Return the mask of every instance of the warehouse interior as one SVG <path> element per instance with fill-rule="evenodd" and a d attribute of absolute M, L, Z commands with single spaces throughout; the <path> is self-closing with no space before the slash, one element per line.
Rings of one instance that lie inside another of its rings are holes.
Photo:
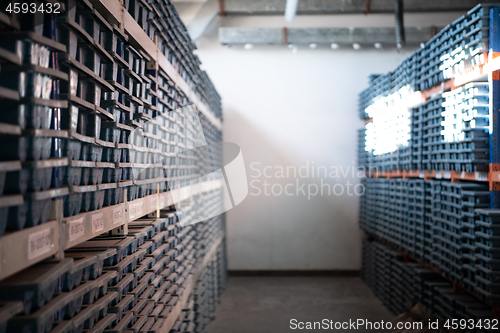
<path fill-rule="evenodd" d="M 471 0 L 36 0 L 19 2 L 5 0 L 0 13 L 0 140 L 4 148 L 0 153 L 0 332 L 63 333 L 174 333 L 187 332 L 230 333 L 311 331 L 410 332 L 492 332 L 498 329 L 500 313 L 500 127 L 500 2 Z"/>

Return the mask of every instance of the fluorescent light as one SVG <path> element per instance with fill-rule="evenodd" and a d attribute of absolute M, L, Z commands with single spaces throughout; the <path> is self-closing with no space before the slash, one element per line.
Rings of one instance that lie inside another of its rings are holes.
<path fill-rule="evenodd" d="M 339 44 L 335 43 L 332 43 L 331 46 L 331 48 L 335 50 L 339 48 Z"/>
<path fill-rule="evenodd" d="M 358 43 L 353 43 L 353 45 L 352 45 L 354 50 L 359 50 L 361 47 L 362 46 Z"/>
<path fill-rule="evenodd" d="M 310 43 L 309 46 L 309 48 L 314 49 L 316 49 L 318 45 L 316 44 L 318 43 Z"/>
<path fill-rule="evenodd" d="M 253 48 L 253 44 L 249 43 L 248 43 L 244 45 L 244 49 L 247 50 L 249 50 Z"/>
<path fill-rule="evenodd" d="M 382 44 L 380 43 L 375 43 L 374 46 L 376 49 L 381 49 L 382 48 Z"/>
<path fill-rule="evenodd" d="M 285 20 L 289 22 L 291 22 L 294 18 L 296 14 L 298 3 L 299 0 L 288 0 L 286 1 L 285 16 Z"/>

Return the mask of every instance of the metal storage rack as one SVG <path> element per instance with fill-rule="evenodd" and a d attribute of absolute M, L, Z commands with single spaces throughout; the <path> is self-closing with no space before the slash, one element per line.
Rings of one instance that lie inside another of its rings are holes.
<path fill-rule="evenodd" d="M 364 241 L 363 273 L 365 279 L 393 312 L 400 313 L 407 300 L 417 300 L 425 304 L 440 318 L 484 318 L 499 315 L 500 295 L 496 283 L 498 278 L 496 262 L 497 254 L 495 215 L 500 207 L 499 194 L 499 131 L 498 104 L 500 100 L 500 62 L 498 58 L 500 35 L 499 23 L 500 13 L 499 4 L 485 4 L 477 6 L 445 28 L 406 60 L 392 73 L 370 77 L 370 87 L 360 94 L 360 116 L 366 122 L 365 136 L 360 135 L 359 148 L 366 144 L 366 152 L 359 152 L 359 165 L 365 169 L 367 178 L 363 180 L 367 190 L 361 199 L 360 225 L 371 238 Z M 409 102 L 408 112 L 399 116 L 408 121 L 407 144 L 374 155 L 374 144 L 369 142 L 374 132 L 371 116 L 386 98 L 406 95 Z M 400 281 L 402 266 L 404 270 L 424 269 L 432 281 L 439 280 L 439 286 L 430 282 Z M 389 268 L 376 266 L 378 256 L 394 250 L 395 273 Z M 384 277 L 391 279 L 391 285 L 402 286 L 389 300 L 380 284 Z M 471 297 L 481 300 L 476 311 L 457 299 Z M 389 82 L 404 73 L 409 79 L 397 87 Z"/>
<path fill-rule="evenodd" d="M 46 263 L 51 257 L 65 267 L 51 272 L 57 279 L 63 279 L 66 287 L 56 286 L 57 295 L 34 313 L 12 318 L 21 311 L 18 303 L 2 303 L 0 309 L 0 325 L 52 325 L 50 318 L 59 320 L 57 326 L 45 331 L 66 332 L 79 328 L 98 332 L 108 327 L 117 332 L 125 329 L 169 332 L 185 309 L 192 304 L 194 290 L 201 295 L 208 287 L 211 291 L 210 301 L 217 298 L 223 288 L 225 279 L 224 215 L 206 223 L 180 228 L 169 208 L 175 203 L 191 200 L 201 195 L 210 196 L 209 205 L 217 205 L 223 185 L 215 179 L 180 188 L 180 181 L 192 177 L 189 162 L 183 169 L 159 163 L 154 156 L 172 142 L 176 143 L 172 156 L 185 148 L 190 137 L 178 128 L 191 128 L 191 124 L 174 110 L 165 116 L 161 113 L 191 104 L 199 114 L 208 143 L 221 141 L 222 121 L 220 99 L 206 74 L 198 69 L 199 61 L 193 53 L 190 38 L 179 32 L 177 26 L 183 26 L 169 1 L 111 0 L 67 1 L 57 2 L 69 10 L 51 23 L 64 26 L 57 42 L 34 31 L 0 35 L 2 42 L 12 41 L 13 50 L 0 46 L 0 58 L 10 66 L 1 66 L 3 76 L 11 67 L 57 79 L 58 87 L 49 97 L 24 97 L 10 87 L 6 75 L 0 86 L 0 99 L 52 108 L 60 113 L 61 123 L 53 125 L 48 116 L 32 117 L 40 123 L 26 128 L 3 116 L 0 120 L 0 134 L 38 139 L 42 156 L 27 162 L 15 155 L 20 143 L 13 139 L 12 158 L 0 162 L 1 188 L 7 172 L 6 189 L 18 187 L 21 171 L 29 170 L 28 191 L 0 196 L 0 214 L 5 220 L 10 207 L 38 203 L 44 207 L 40 216 L 28 216 L 25 228 L 0 235 L 0 281 Z M 124 249 L 95 253 L 83 260 L 75 250 L 105 234 L 119 237 L 120 242 L 128 242 Z M 24 65 L 16 50 L 18 39 L 29 41 L 51 56 L 50 65 Z M 21 30 L 21 24 L 13 17 L 0 13 L 0 29 Z M 42 180 L 42 185 L 34 181 L 43 171 L 60 173 L 58 177 Z M 87 276 L 75 289 L 66 286 L 77 275 Z M 159 274 L 154 281 L 147 280 L 147 270 Z M 200 318 L 196 323 L 204 332 L 207 323 Z M 177 211 L 177 215 L 190 214 L 188 207 Z M 141 132 L 140 138 L 129 138 L 135 131 Z M 2 234 L 7 222 L 1 220 L 0 227 Z M 53 150 L 44 152 L 43 148 L 50 143 Z M 169 271 L 177 274 L 157 278 Z M 215 306 L 212 302 L 207 312 L 213 312 Z M 132 168 L 144 170 L 145 176 Z M 207 306 L 198 298 L 199 306 Z M 39 153 L 34 149 L 27 154 Z M 167 300 L 167 295 L 176 295 Z"/>

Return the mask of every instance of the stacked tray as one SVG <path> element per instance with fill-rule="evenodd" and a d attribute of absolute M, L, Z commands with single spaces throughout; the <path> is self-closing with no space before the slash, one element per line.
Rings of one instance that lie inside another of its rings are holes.
<path fill-rule="evenodd" d="M 499 256 L 498 248 L 500 245 L 500 236 L 497 225 L 500 223 L 500 216 L 498 210 L 484 209 L 477 209 L 474 226 L 475 234 L 475 240 L 474 263 L 473 268 L 475 273 L 473 283 L 474 291 L 480 295 L 485 301 L 494 306 L 500 304 L 500 290 L 498 280 L 500 275 Z"/>
<path fill-rule="evenodd" d="M 61 33 L 60 39 L 66 45 L 68 52 L 60 55 L 62 62 L 61 68 L 69 77 L 68 83 L 62 86 L 61 97 L 68 101 L 68 107 L 62 111 L 62 127 L 68 131 L 69 136 L 63 143 L 63 152 L 69 161 L 64 173 L 64 182 L 70 189 L 70 194 L 64 198 L 64 216 L 68 217 L 84 212 L 98 210 L 105 206 L 119 203 L 121 196 L 118 183 L 122 180 L 120 170 L 115 167 L 118 151 L 116 146 L 122 133 L 127 133 L 125 128 L 116 129 L 113 135 L 109 134 L 110 126 L 117 119 L 116 113 L 103 102 L 118 94 L 115 74 L 118 61 L 115 53 L 117 49 L 112 46 L 118 42 L 113 41 L 117 28 L 110 25 L 88 1 L 76 1 L 68 0 L 66 5 L 74 9 L 57 18 Z"/>
<path fill-rule="evenodd" d="M 205 72 L 201 70 L 199 66 L 201 63 L 198 58 L 193 52 L 195 48 L 194 43 L 189 39 L 186 28 L 181 21 L 174 7 L 169 1 L 157 0 L 148 3 L 138 0 L 130 0 L 125 3 L 126 9 L 138 23 L 141 28 L 145 31 L 149 38 L 157 44 L 159 50 L 173 66 L 176 66 L 179 73 L 182 78 L 191 88 L 197 92 L 201 99 L 217 117 L 221 118 L 221 109 L 220 98 L 215 90 L 213 85 Z M 183 106 L 187 105 L 187 99 L 179 90 L 173 93 L 176 105 Z"/>
<path fill-rule="evenodd" d="M 489 49 L 490 27 L 490 17 L 492 9 L 498 9 L 498 4 L 479 4 L 465 15 L 458 18 L 452 23 L 441 30 L 420 49 L 416 51 L 401 63 L 395 70 L 384 75 L 370 75 L 369 87 L 360 94 L 359 101 L 359 114 L 361 119 L 369 118 L 366 110 L 379 96 L 386 96 L 406 86 L 410 86 L 415 91 L 422 91 L 428 89 L 456 76 L 473 66 L 484 65 L 487 59 L 487 53 Z"/>
<path fill-rule="evenodd" d="M 387 308 L 397 315 L 402 313 L 407 306 L 419 303 L 425 306 L 435 318 L 442 320 L 451 319 L 493 319 L 493 313 L 492 308 L 466 292 L 455 291 L 452 283 L 433 271 L 415 262 L 402 260 L 402 255 L 386 246 L 376 242 L 369 238 L 363 237 L 363 256 L 361 276 L 372 290 L 382 301 Z M 483 332 L 478 328 L 469 332 Z"/>
<path fill-rule="evenodd" d="M 197 154 L 184 153 L 202 133 L 209 144 L 222 141 L 222 132 L 191 104 L 201 102 L 221 121 L 220 98 L 205 72 L 199 69 L 200 61 L 192 52 L 194 48 L 171 3 L 162 1 L 152 3 L 125 1 L 125 5 L 149 36 L 195 94 L 189 99 L 183 91 L 184 83 L 167 75 L 139 44 L 130 45 L 127 32 L 86 0 L 64 0 L 56 3 L 63 8 L 60 15 L 13 15 L 0 24 L 2 32 L 0 54 L 0 98 L 9 111 L 0 116 L 0 135 L 6 147 L 0 158 L 0 236 L 24 228 L 34 228 L 28 239 L 28 259 L 16 253 L 22 263 L 15 265 L 17 270 L 56 253 L 66 246 L 64 233 L 58 232 L 61 217 L 70 217 L 114 205 L 181 186 L 182 182 L 205 174 L 206 166 L 214 162 L 221 166 L 222 150 L 216 145 Z M 198 209 L 212 216 L 221 204 L 221 190 L 213 190 L 198 207 L 183 207 L 176 211 L 160 211 L 161 218 L 138 220 L 128 225 L 129 235 L 122 236 L 102 235 L 68 249 L 54 258 L 42 261 L 0 281 L 0 330 L 10 332 L 159 332 L 167 318 L 177 317 L 179 303 L 185 304 L 192 287 L 191 276 L 201 270 L 205 254 L 214 256 L 204 274 L 211 279 L 202 306 L 194 312 L 200 318 L 199 332 L 207 331 L 202 318 L 210 318 L 225 283 L 225 250 L 222 245 L 212 253 L 213 244 L 224 235 L 224 217 L 220 216 L 192 226 L 189 217 L 200 213 Z M 39 225 L 45 223 L 47 228 L 41 234 Z M 53 200 L 62 197 L 63 205 Z M 122 197 L 126 188 L 129 197 Z"/>
<path fill-rule="evenodd" d="M 482 4 L 473 8 L 465 15 L 453 22 L 453 30 L 450 36 L 450 42 L 447 49 L 447 53 L 441 56 L 441 68 L 446 78 L 454 78 L 457 74 L 470 67 L 485 64 L 489 47 L 490 10 L 498 7 L 494 4 Z"/>
<path fill-rule="evenodd" d="M 475 82 L 464 86 L 443 94 L 444 101 L 443 105 L 445 109 L 443 113 L 443 126 L 442 135 L 444 143 L 442 152 L 445 156 L 443 163 L 444 170 L 454 170 L 470 172 L 475 171 L 487 171 L 489 162 L 489 139 L 488 135 L 489 117 L 489 87 L 488 83 Z"/>
<path fill-rule="evenodd" d="M 476 271 L 475 267 L 478 238 L 479 232 L 475 223 L 479 216 L 477 210 L 489 207 L 490 201 L 490 193 L 486 185 L 480 183 L 466 182 L 454 182 L 439 180 L 401 179 L 386 179 L 368 178 L 363 180 L 365 192 L 361 199 L 361 227 L 369 233 L 382 239 L 397 248 L 418 259 L 430 264 L 452 281 L 472 291 L 475 285 L 474 275 Z"/>
<path fill-rule="evenodd" d="M 442 162 L 441 151 L 443 110 L 444 112 L 443 104 L 444 100 L 441 94 L 439 94 L 426 101 L 426 103 L 422 106 L 423 110 L 422 143 L 422 153 L 420 169 L 435 170 L 443 169 Z"/>
<path fill-rule="evenodd" d="M 66 159 L 62 158 L 61 140 L 67 136 L 66 132 L 61 130 L 59 123 L 61 119 L 60 109 L 68 104 L 61 100 L 59 86 L 68 80 L 68 76 L 60 70 L 57 53 L 66 51 L 66 47 L 56 41 L 56 35 L 48 32 L 54 25 L 54 21 L 40 22 L 47 32 L 44 36 L 32 28 L 23 32 L 13 31 L 1 36 L 2 45 L 0 55 L 1 70 L 0 81 L 0 98 L 7 109 L 0 118 L 0 136 L 6 148 L 0 156 L 0 237 L 6 230 L 17 230 L 42 224 L 48 221 L 51 208 L 51 200 L 66 194 L 68 189 L 62 187 L 61 169 L 67 164 Z"/>
<path fill-rule="evenodd" d="M 451 280 L 463 286 L 465 275 L 464 266 L 470 263 L 470 259 L 466 256 L 469 252 L 467 248 L 470 238 L 464 232 L 467 227 L 465 221 L 474 220 L 476 216 L 474 208 L 489 207 L 489 193 L 488 189 L 485 185 L 466 183 L 455 183 L 442 181 L 440 185 L 440 194 L 439 209 L 434 210 L 433 218 L 434 222 L 433 227 L 433 260 L 431 264 Z"/>
<path fill-rule="evenodd" d="M 425 193 L 425 183 L 423 180 L 415 179 L 409 179 L 408 182 L 408 220 L 407 218 L 408 225 L 405 230 L 407 234 L 406 238 L 408 243 L 408 251 L 417 258 L 421 259 L 424 257 L 425 237 L 425 210 L 426 206 Z"/>
<path fill-rule="evenodd" d="M 6 332 L 15 332 L 29 330 L 33 332 L 123 332 L 129 330 L 136 332 L 159 332 L 165 321 L 178 314 L 176 310 L 182 301 L 181 317 L 199 332 L 206 332 L 208 322 L 214 311 L 220 294 L 224 288 L 226 276 L 225 249 L 223 243 L 218 246 L 205 267 L 199 267 L 214 241 L 224 233 L 224 217 L 220 216 L 194 226 L 182 227 L 173 212 L 167 212 L 166 217 L 158 219 L 140 219 L 130 224 L 129 236 L 99 236 L 69 249 L 64 254 L 66 258 L 61 260 L 52 259 L 43 261 L 0 282 L 0 325 L 6 326 Z M 192 281 L 191 277 L 197 270 L 201 270 L 197 281 Z"/>
<path fill-rule="evenodd" d="M 398 170 L 454 170 L 464 172 L 488 172 L 489 156 L 489 88 L 485 74 L 470 82 L 470 77 L 462 75 L 475 68 L 478 74 L 488 58 L 490 34 L 491 17 L 497 17 L 499 4 L 480 4 L 439 32 L 420 49 L 402 62 L 395 70 L 384 75 L 377 75 L 370 78 L 369 87 L 359 94 L 360 117 L 367 120 L 372 117 L 365 125 L 365 137 L 366 165 L 383 171 Z M 410 129 L 407 136 L 406 114 L 395 110 L 394 107 L 407 91 L 411 93 L 423 92 L 420 102 L 407 101 L 414 107 L 409 109 Z M 383 142 L 397 142 L 396 146 L 385 147 Z M 379 139 L 389 135 L 390 141 Z M 456 87 L 449 84 L 451 79 Z M 399 130 L 394 132 L 394 125 Z"/>

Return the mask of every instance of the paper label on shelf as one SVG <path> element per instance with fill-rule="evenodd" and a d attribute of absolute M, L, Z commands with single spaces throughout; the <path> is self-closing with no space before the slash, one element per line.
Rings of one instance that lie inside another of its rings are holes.
<path fill-rule="evenodd" d="M 82 217 L 80 218 L 69 222 L 68 227 L 68 237 L 70 242 L 71 242 L 85 235 L 84 226 L 84 218 Z"/>
<path fill-rule="evenodd" d="M 34 259 L 48 252 L 52 249 L 52 239 L 51 228 L 37 232 L 33 233 L 29 236 L 28 241 L 28 260 Z"/>
<path fill-rule="evenodd" d="M 129 219 L 131 219 L 135 217 L 136 213 L 136 203 L 132 203 L 130 204 L 129 205 Z"/>
<path fill-rule="evenodd" d="M 98 233 L 103 230 L 104 230 L 104 222 L 103 213 L 99 213 L 92 216 L 92 229 L 94 234 Z"/>
<path fill-rule="evenodd" d="M 135 218 L 143 215 L 143 200 L 139 201 L 141 202 L 137 202 L 130 205 L 130 209 L 129 216 L 131 218 Z"/>
<path fill-rule="evenodd" d="M 123 212 L 122 207 L 118 207 L 113 209 L 113 224 L 118 224 L 122 223 L 123 219 L 122 214 Z"/>

